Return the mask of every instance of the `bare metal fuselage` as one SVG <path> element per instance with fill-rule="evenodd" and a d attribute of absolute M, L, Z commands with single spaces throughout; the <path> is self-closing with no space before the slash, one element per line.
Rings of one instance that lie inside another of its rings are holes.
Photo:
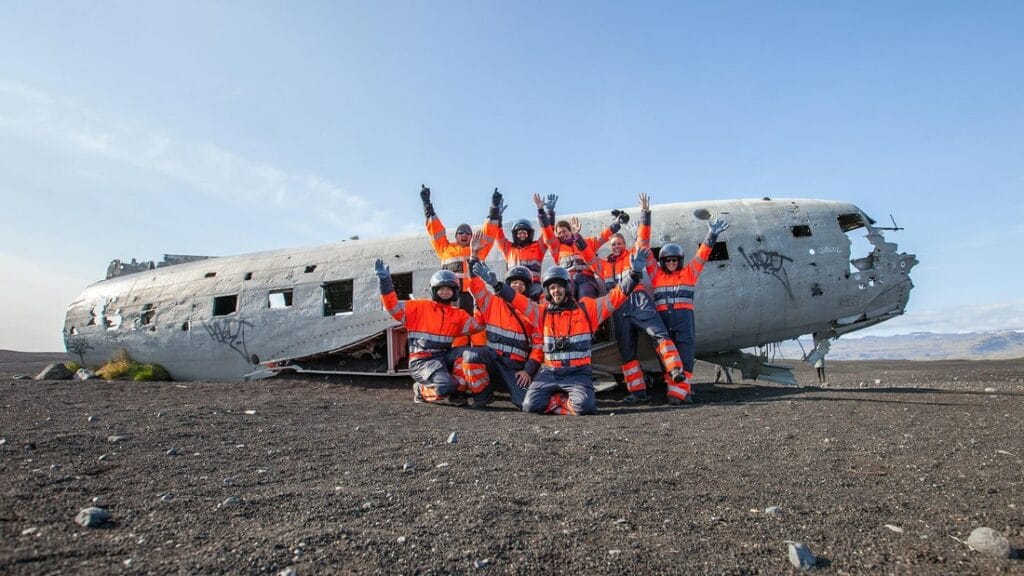
<path fill-rule="evenodd" d="M 100 366 L 122 349 L 137 360 L 162 364 L 175 379 L 238 379 L 270 375 L 283 367 L 302 368 L 306 360 L 326 359 L 327 373 L 402 373 L 403 337 L 395 322 L 382 310 L 372 261 L 381 256 L 394 274 L 411 273 L 412 296 L 425 298 L 429 277 L 439 266 L 425 234 L 398 238 L 348 241 L 322 246 L 207 259 L 118 276 L 89 286 L 68 308 L 64 329 L 65 345 L 70 355 L 88 366 Z M 706 358 L 813 333 L 829 339 L 903 314 L 912 286 L 908 273 L 917 259 L 896 249 L 856 206 L 841 201 L 768 199 L 676 203 L 653 206 L 652 247 L 675 241 L 691 256 L 707 232 L 706 222 L 695 217 L 703 209 L 730 222 L 731 228 L 720 237 L 715 256 L 705 267 L 696 291 L 697 356 Z M 595 364 L 613 372 L 619 368 L 615 347 L 606 343 L 595 352 Z M 608 212 L 580 214 L 584 235 L 596 234 L 609 220 Z M 326 291 L 340 283 L 349 293 L 340 312 L 335 304 L 325 305 Z M 851 254 L 854 236 L 866 238 L 864 254 Z M 336 359 L 361 357 L 371 360 L 367 365 Z M 496 249 L 488 260 L 501 262 Z"/>

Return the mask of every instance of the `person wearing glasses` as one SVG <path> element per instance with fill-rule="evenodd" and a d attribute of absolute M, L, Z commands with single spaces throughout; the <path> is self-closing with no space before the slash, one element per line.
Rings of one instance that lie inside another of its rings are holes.
<path fill-rule="evenodd" d="M 678 406 L 693 403 L 691 383 L 695 358 L 694 296 L 696 284 L 718 236 L 730 226 L 727 222 L 718 218 L 708 223 L 708 233 L 703 243 L 699 245 L 696 255 L 684 267 L 683 263 L 684 255 L 681 246 L 674 243 L 662 245 L 656 264 L 653 257 L 648 258 L 647 271 L 652 281 L 654 303 L 682 359 L 685 380 L 681 382 L 666 378 L 669 404 Z"/>
<path fill-rule="evenodd" d="M 445 227 L 435 212 L 431 200 L 431 190 L 423 184 L 420 194 L 426 220 L 426 229 L 435 252 L 440 260 L 442 269 L 452 271 L 458 280 L 460 288 L 456 304 L 468 313 L 473 315 L 474 309 L 474 301 L 469 281 L 469 260 L 471 256 L 471 244 L 473 236 L 473 231 L 469 224 L 463 223 L 458 225 L 455 232 L 455 242 L 449 241 Z M 481 257 L 486 258 L 486 251 Z"/>

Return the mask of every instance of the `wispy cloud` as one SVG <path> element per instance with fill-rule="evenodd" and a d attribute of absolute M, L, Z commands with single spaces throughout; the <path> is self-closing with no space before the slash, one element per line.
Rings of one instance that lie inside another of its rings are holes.
<path fill-rule="evenodd" d="M 369 236 L 386 227 L 388 213 L 339 185 L 316 175 L 290 171 L 284 168 L 252 160 L 212 143 L 174 139 L 156 129 L 135 124 L 125 119 L 108 117 L 74 99 L 57 96 L 15 81 L 0 80 L 0 131 L 21 139 L 59 148 L 67 152 L 119 164 L 174 180 L 199 193 L 240 205 L 268 204 L 287 213 L 301 213 L 304 218 L 317 219 L 355 234 Z"/>

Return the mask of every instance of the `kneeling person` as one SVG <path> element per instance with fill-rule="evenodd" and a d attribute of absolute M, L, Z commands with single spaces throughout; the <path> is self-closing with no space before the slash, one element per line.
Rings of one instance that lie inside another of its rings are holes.
<path fill-rule="evenodd" d="M 375 272 L 378 277 L 382 303 L 386 311 L 396 320 L 406 326 L 408 333 L 409 370 L 414 382 L 414 402 L 442 402 L 457 390 L 458 384 L 449 371 L 453 361 L 464 350 L 451 348 L 454 338 L 481 332 L 483 328 L 478 321 L 465 311 L 453 305 L 457 297 L 459 286 L 459 279 L 450 270 L 440 270 L 431 277 L 430 284 L 432 297 L 431 301 L 410 300 L 406 301 L 398 300 L 388 266 L 379 257 L 375 262 Z"/>
<path fill-rule="evenodd" d="M 591 356 L 591 338 L 594 331 L 624 302 L 642 276 L 642 270 L 650 252 L 642 248 L 631 261 L 632 273 L 603 297 L 573 299 L 570 290 L 570 279 L 567 270 L 559 266 L 549 267 L 542 277 L 544 299 L 539 303 L 531 301 L 498 281 L 494 274 L 482 263 L 476 263 L 473 271 L 494 287 L 496 293 L 526 315 L 543 334 L 543 365 L 530 385 L 523 402 L 523 411 L 541 413 L 549 411 L 552 398 L 565 392 L 568 399 L 563 411 L 570 414 L 597 414 L 597 408 L 592 379 Z"/>

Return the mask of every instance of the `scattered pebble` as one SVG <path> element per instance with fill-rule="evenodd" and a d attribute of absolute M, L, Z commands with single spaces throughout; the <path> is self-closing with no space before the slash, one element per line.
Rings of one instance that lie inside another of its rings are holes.
<path fill-rule="evenodd" d="M 609 555 L 616 556 L 622 553 L 620 549 L 609 549 L 608 552 Z"/>
<path fill-rule="evenodd" d="M 226 499 L 221 503 L 221 507 L 231 507 L 239 505 L 241 501 L 237 496 L 231 496 Z"/>
<path fill-rule="evenodd" d="M 162 412 L 158 412 L 156 416 L 159 418 L 162 418 L 164 415 L 164 413 Z"/>
<path fill-rule="evenodd" d="M 75 522 L 85 527 L 91 528 L 99 526 L 109 521 L 110 515 L 107 511 L 101 508 L 94 507 L 90 507 L 80 510 L 75 518 Z"/>
<path fill-rule="evenodd" d="M 782 509 L 777 506 L 769 506 L 764 509 L 764 513 L 772 515 L 778 515 L 782 514 Z"/>
<path fill-rule="evenodd" d="M 480 569 L 484 568 L 489 565 L 490 561 L 489 559 L 479 559 L 474 561 L 474 566 L 476 569 Z"/>
<path fill-rule="evenodd" d="M 98 417 L 95 416 L 95 415 L 91 415 L 87 417 L 87 421 L 90 422 L 94 422 L 98 421 Z"/>
<path fill-rule="evenodd" d="M 94 496 L 91 500 L 92 503 L 97 506 L 101 506 L 101 504 L 103 501 L 103 497 L 101 496 Z"/>
<path fill-rule="evenodd" d="M 254 415 L 256 414 L 256 410 L 245 410 L 245 414 L 250 415 Z"/>
<path fill-rule="evenodd" d="M 415 470 L 415 463 L 410 461 L 406 461 L 403 465 L 403 469 L 402 467 L 403 472 L 411 472 Z"/>
<path fill-rule="evenodd" d="M 51 464 L 50 467 L 51 470 L 59 470 L 61 469 L 61 465 L 59 464 Z"/>
<path fill-rule="evenodd" d="M 288 567 L 279 572 L 279 576 L 297 576 L 298 573 L 294 567 Z"/>
<path fill-rule="evenodd" d="M 103 462 L 108 460 L 109 456 L 108 454 L 102 454 L 96 459 L 100 462 Z"/>
<path fill-rule="evenodd" d="M 167 503 L 171 502 L 174 498 L 173 494 L 167 493 L 160 496 L 160 501 L 166 503 Z"/>
<path fill-rule="evenodd" d="M 4 437 L 5 438 L 0 438 L 0 445 L 4 445 L 7 443 L 7 439 Z"/>
<path fill-rule="evenodd" d="M 119 443 L 125 440 L 125 436 L 113 435 L 112 435 L 107 437 L 108 444 L 109 443 Z"/>
<path fill-rule="evenodd" d="M 36 527 L 31 527 L 24 529 L 21 531 L 21 535 L 24 536 L 30 535 L 34 534 L 38 532 L 38 528 Z"/>
<path fill-rule="evenodd" d="M 1000 558 L 1009 558 L 1012 549 L 1007 539 L 998 532 L 988 527 L 981 527 L 973 529 L 966 542 L 969 547 L 974 550 L 991 557 Z"/>
<path fill-rule="evenodd" d="M 373 506 L 373 502 L 369 501 L 362 503 L 362 509 L 367 510 L 371 509 Z"/>
<path fill-rule="evenodd" d="M 398 536 L 397 543 L 399 544 L 403 544 L 406 542 L 407 538 L 406 536 L 400 536 L 399 538 Z"/>
<path fill-rule="evenodd" d="M 165 454 L 169 456 L 177 456 L 178 454 L 178 450 L 174 447 L 172 447 L 166 451 Z"/>
<path fill-rule="evenodd" d="M 234 485 L 234 479 L 231 477 L 227 477 L 222 480 L 222 485 L 225 486 L 230 486 Z"/>
<path fill-rule="evenodd" d="M 436 468 L 445 468 L 449 467 L 449 463 L 447 462 L 443 462 L 436 465 Z"/>
<path fill-rule="evenodd" d="M 895 533 L 902 534 L 904 533 L 904 529 L 902 527 L 895 525 L 889 524 L 885 524 L 884 527 Z"/>
<path fill-rule="evenodd" d="M 795 567 L 801 570 L 807 570 L 815 566 L 816 560 L 813 554 L 805 544 L 799 542 L 787 541 L 788 547 L 788 557 L 791 564 Z"/>
<path fill-rule="evenodd" d="M 996 392 L 996 389 L 993 387 L 986 387 L 984 390 L 984 392 L 988 393 L 992 393 Z"/>
<path fill-rule="evenodd" d="M 450 444 L 454 444 L 458 442 L 458 436 L 457 432 L 451 432 L 447 439 L 447 443 Z"/>
<path fill-rule="evenodd" d="M 874 382 L 874 384 L 878 385 L 882 383 L 882 380 L 880 379 L 875 379 Z"/>

